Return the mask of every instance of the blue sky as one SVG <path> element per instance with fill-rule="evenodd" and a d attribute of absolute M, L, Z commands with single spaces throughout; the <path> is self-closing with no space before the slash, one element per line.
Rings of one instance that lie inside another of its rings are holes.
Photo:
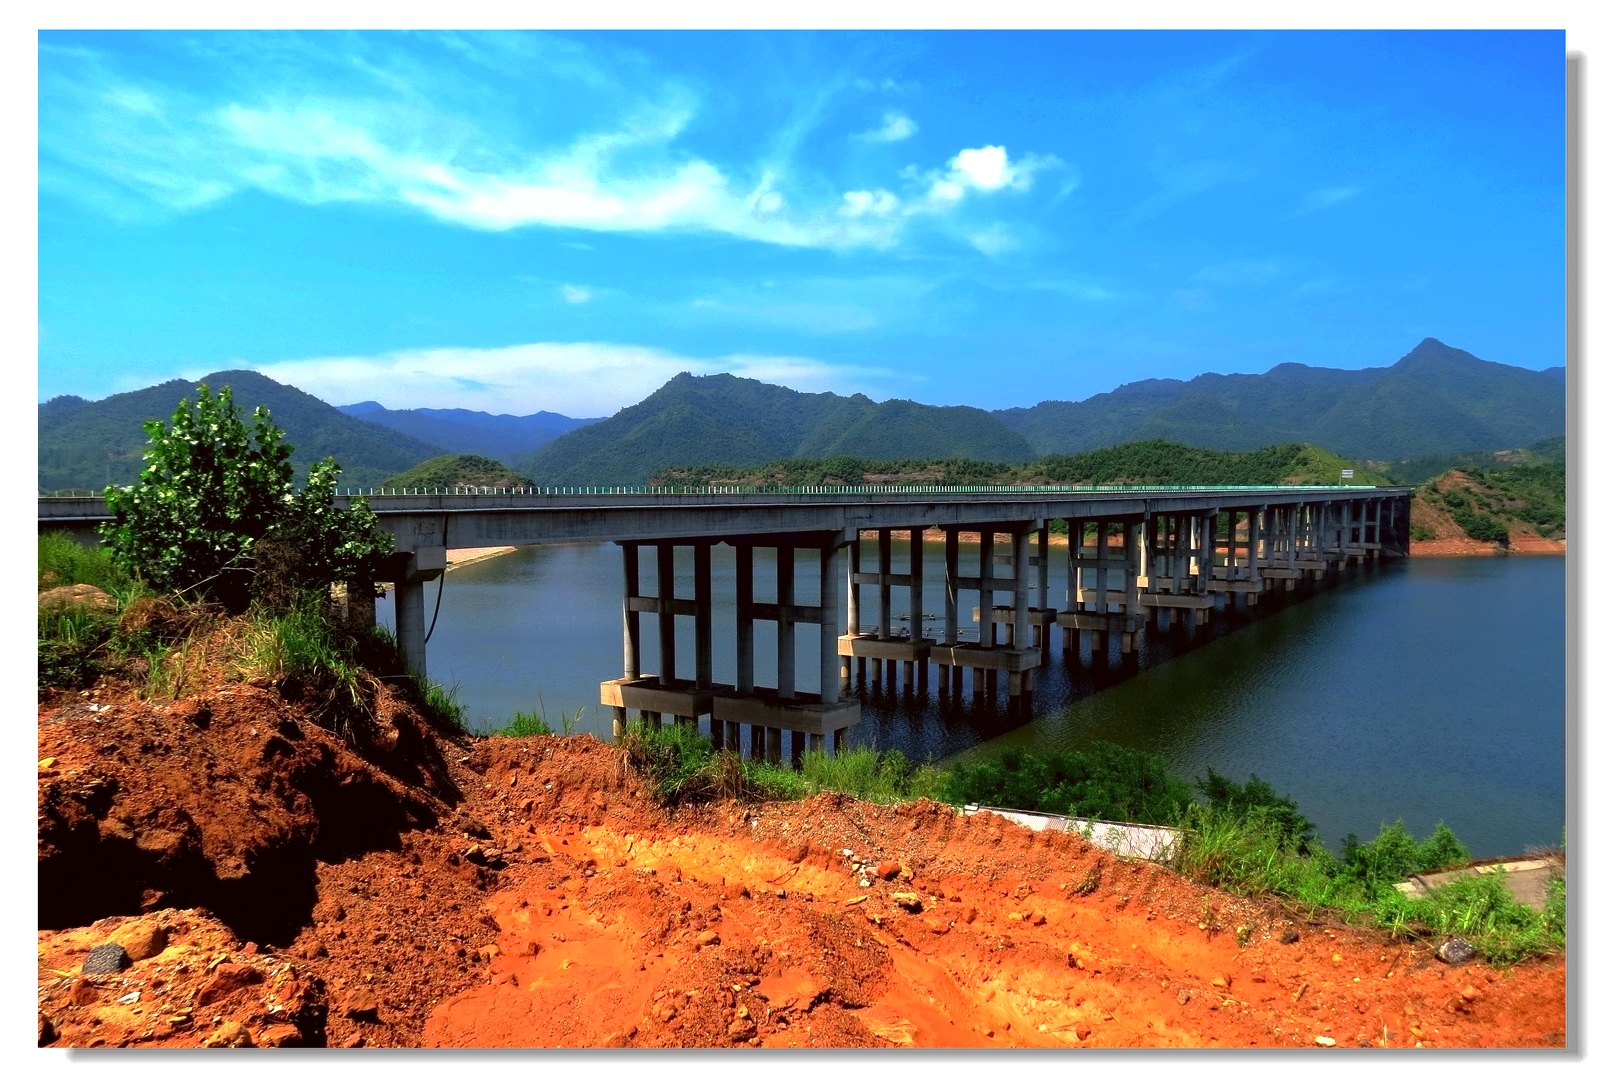
<path fill-rule="evenodd" d="M 250 367 L 330 401 L 602 416 L 641 399 L 678 371 L 735 373 L 800 388 L 996 408 L 1086 397 L 1136 379 L 1265 370 L 1283 361 L 1349 368 L 1388 365 L 1429 334 L 1488 359 L 1535 369 L 1565 363 L 1565 37 L 1560 31 L 276 33 L 41 32 L 38 56 L 38 394 L 94 397 L 230 367 Z"/>

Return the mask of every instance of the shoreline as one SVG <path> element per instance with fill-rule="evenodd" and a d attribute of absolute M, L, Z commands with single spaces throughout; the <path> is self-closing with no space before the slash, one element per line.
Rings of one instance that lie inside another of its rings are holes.
<path fill-rule="evenodd" d="M 516 546 L 501 546 L 497 547 L 480 547 L 453 549 L 446 549 L 446 573 L 470 564 L 511 553 L 520 548 Z"/>

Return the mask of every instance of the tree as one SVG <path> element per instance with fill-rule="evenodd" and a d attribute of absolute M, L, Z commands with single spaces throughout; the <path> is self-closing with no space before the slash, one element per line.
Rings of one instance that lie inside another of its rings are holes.
<path fill-rule="evenodd" d="M 293 550 L 297 585 L 307 591 L 335 580 L 369 575 L 392 545 L 363 500 L 344 510 L 334 506 L 332 492 L 339 468 L 330 458 L 313 466 L 304 491 L 296 495 L 289 460 L 292 450 L 264 407 L 255 408 L 250 427 L 242 419 L 227 386 L 213 396 L 207 383 L 200 383 L 192 407 L 188 398 L 181 399 L 168 427 L 155 419 L 143 425 L 150 441 L 137 485 L 106 488 L 106 502 L 114 517 L 100 532 L 114 559 L 157 589 L 215 597 L 232 607 L 247 599 L 255 568 L 253 553 L 262 540 Z"/>

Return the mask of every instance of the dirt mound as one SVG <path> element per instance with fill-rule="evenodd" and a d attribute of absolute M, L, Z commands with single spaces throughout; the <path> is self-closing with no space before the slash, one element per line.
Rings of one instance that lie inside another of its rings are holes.
<path fill-rule="evenodd" d="M 152 960 L 140 960 L 81 1007 L 67 998 L 89 947 L 141 910 L 208 936 L 194 962 L 224 953 L 272 978 L 268 962 L 308 988 L 296 1033 L 308 1044 L 475 1047 L 1310 1046 L 1327 1037 L 1340 1046 L 1562 1046 L 1565 1042 L 1565 959 L 1526 964 L 1510 971 L 1442 965 L 1427 948 L 1359 930 L 1310 926 L 1276 906 L 1202 889 L 1153 864 L 1116 859 L 1079 838 L 921 802 L 885 808 L 830 793 L 797 803 L 688 805 L 665 810 L 624 766 L 620 750 L 583 736 L 441 742 L 442 771 L 401 746 L 430 771 L 403 780 L 336 739 L 308 724 L 276 692 L 238 686 L 163 708 L 118 695 L 84 695 L 40 711 L 41 1013 L 52 1018 L 55 1044 L 199 1044 L 230 1020 L 261 1036 L 281 1020 L 243 1005 L 199 1013 L 185 988 L 160 1005 L 159 1020 L 190 1013 L 193 1028 L 171 1032 L 101 1012 L 157 998 Z M 449 793 L 426 784 L 448 773 Z"/>
<path fill-rule="evenodd" d="M 152 706 L 126 690 L 108 686 L 39 707 L 38 835 L 40 924 L 52 928 L 84 925 L 110 914 L 132 914 L 162 906 L 207 906 L 245 939 L 286 944 L 306 922 L 316 898 L 314 863 L 395 847 L 403 829 L 433 826 L 447 809 L 440 739 L 417 717 L 401 717 L 393 751 L 362 757 L 271 689 L 240 683 L 210 691 L 202 698 Z"/>

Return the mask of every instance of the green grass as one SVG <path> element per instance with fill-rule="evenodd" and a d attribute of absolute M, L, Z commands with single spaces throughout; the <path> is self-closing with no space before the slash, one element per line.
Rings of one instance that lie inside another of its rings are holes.
<path fill-rule="evenodd" d="M 514 713 L 511 721 L 506 725 L 492 730 L 491 735 L 518 738 L 551 734 L 552 730 L 541 714 L 527 712 L 519 710 Z"/>
<path fill-rule="evenodd" d="M 38 590 L 88 583 L 118 597 L 120 602 L 133 585 L 133 578 L 117 566 L 103 548 L 83 545 L 60 531 L 38 536 Z"/>

